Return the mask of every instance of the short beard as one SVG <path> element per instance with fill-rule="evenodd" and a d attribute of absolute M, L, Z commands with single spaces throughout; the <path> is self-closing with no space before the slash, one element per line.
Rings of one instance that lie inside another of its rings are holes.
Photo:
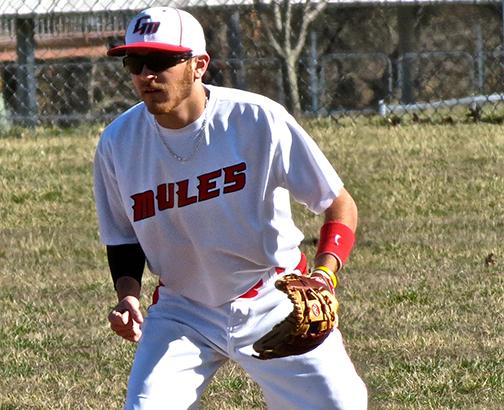
<path fill-rule="evenodd" d="M 153 102 L 145 103 L 150 113 L 154 115 L 161 115 L 168 114 L 178 107 L 183 101 L 189 97 L 192 91 L 193 83 L 193 69 L 190 60 L 185 63 L 186 65 L 182 79 L 175 84 L 170 85 L 167 87 L 168 91 L 168 100 L 163 102 Z"/>

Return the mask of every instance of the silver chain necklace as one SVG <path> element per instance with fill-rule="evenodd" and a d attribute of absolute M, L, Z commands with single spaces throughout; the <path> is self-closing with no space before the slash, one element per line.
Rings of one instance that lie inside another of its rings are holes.
<path fill-rule="evenodd" d="M 156 119 L 154 118 L 156 129 L 159 137 L 171 155 L 177 160 L 181 162 L 186 162 L 192 159 L 198 151 L 201 144 L 206 134 L 207 115 L 207 111 L 208 97 L 206 97 L 205 100 L 204 113 L 204 117 L 203 122 L 201 126 L 195 135 L 193 148 L 190 154 L 185 157 L 180 155 L 173 151 L 163 137 L 161 131 L 160 126 Z"/>

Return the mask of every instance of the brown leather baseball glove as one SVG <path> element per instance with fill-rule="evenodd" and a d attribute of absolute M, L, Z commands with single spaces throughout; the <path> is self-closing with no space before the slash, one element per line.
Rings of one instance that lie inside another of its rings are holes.
<path fill-rule="evenodd" d="M 263 360 L 303 354 L 312 350 L 322 343 L 338 323 L 338 317 L 337 313 L 338 305 L 332 286 L 324 280 L 293 274 L 288 274 L 276 281 L 275 286 L 286 294 L 294 306 L 293 311 L 281 322 L 274 326 L 272 330 L 267 333 L 253 344 L 254 350 L 259 354 L 253 357 Z"/>

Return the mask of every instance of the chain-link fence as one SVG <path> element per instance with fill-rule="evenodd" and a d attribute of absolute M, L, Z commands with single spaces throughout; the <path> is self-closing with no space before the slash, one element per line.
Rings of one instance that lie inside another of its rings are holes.
<path fill-rule="evenodd" d="M 325 116 L 351 115 L 412 116 L 430 118 L 441 113 L 464 110 L 476 115 L 483 109 L 491 113 L 498 113 L 504 100 L 504 31 L 503 0 L 493 1 L 444 0 L 362 1 L 340 0 L 331 1 L 245 0 L 158 1 L 136 0 L 0 0 L 0 129 L 15 124 L 25 125 L 48 124 L 67 125 L 83 122 L 109 120 L 137 100 L 120 59 L 106 57 L 106 48 L 121 42 L 129 20 L 137 11 L 153 5 L 174 6 L 188 10 L 198 18 L 205 29 L 211 62 L 205 81 L 209 83 L 240 88 L 264 94 L 284 104 L 292 113 Z"/>

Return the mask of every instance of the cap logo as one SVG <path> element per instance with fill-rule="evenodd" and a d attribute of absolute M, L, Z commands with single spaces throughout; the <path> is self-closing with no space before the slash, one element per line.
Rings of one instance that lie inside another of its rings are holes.
<path fill-rule="evenodd" d="M 150 19 L 151 18 L 148 14 L 137 19 L 133 32 L 133 34 L 146 35 L 150 34 L 154 34 L 158 31 L 160 24 L 160 22 L 155 22 L 145 21 Z"/>

